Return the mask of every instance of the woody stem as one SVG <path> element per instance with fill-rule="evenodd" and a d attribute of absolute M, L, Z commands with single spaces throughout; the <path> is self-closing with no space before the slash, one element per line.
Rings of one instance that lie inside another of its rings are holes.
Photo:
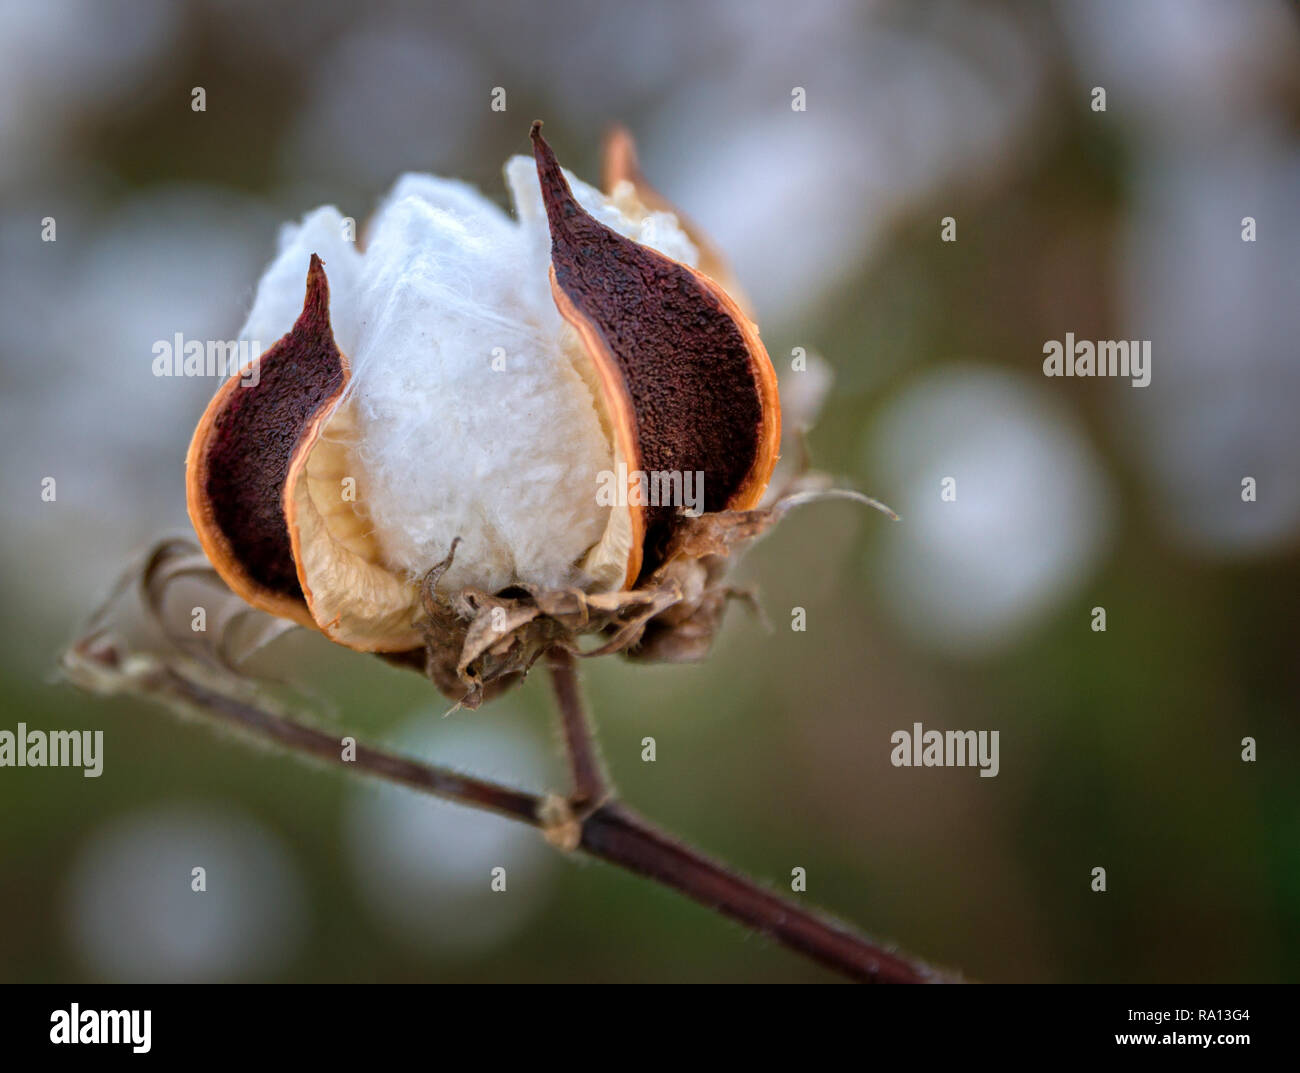
<path fill-rule="evenodd" d="M 577 674 L 577 657 L 568 649 L 556 645 L 547 652 L 548 665 L 561 718 L 561 723 L 574 789 L 572 803 L 581 809 L 599 804 L 610 792 L 592 727 L 586 713 Z"/>
<path fill-rule="evenodd" d="M 339 736 L 306 724 L 293 717 L 200 683 L 169 668 L 160 668 L 133 681 L 134 691 L 189 714 L 203 716 L 255 739 L 303 757 L 354 768 L 366 774 L 463 805 L 496 813 L 520 822 L 538 825 L 537 813 L 541 800 L 537 795 L 419 761 L 357 742 L 353 750 L 344 750 Z"/>
<path fill-rule="evenodd" d="M 583 818 L 578 849 L 669 887 L 845 975 L 864 982 L 920 983 L 939 979 L 940 974 L 925 966 L 884 950 L 846 926 L 778 896 L 752 880 L 703 855 L 660 830 L 616 800 L 601 766 L 598 745 L 586 713 L 577 675 L 577 659 L 569 649 L 556 646 L 548 651 L 548 662 L 575 788 L 573 804 L 601 803 Z"/>
<path fill-rule="evenodd" d="M 864 982 L 913 983 L 946 981 L 949 977 L 926 964 L 888 950 L 845 925 L 810 910 L 707 857 L 660 830 L 617 801 L 608 798 L 593 739 L 584 717 L 572 656 L 551 660 L 552 672 L 565 723 L 566 740 L 578 744 L 572 764 L 578 786 L 598 795 L 590 798 L 590 811 L 580 811 L 578 850 L 674 890 L 847 977 Z M 168 667 L 157 666 L 119 679 L 119 687 L 188 715 L 196 715 L 252 739 L 302 757 L 333 764 L 473 808 L 490 811 L 530 826 L 542 827 L 542 797 L 358 743 L 345 750 L 338 735 L 316 728 L 260 700 L 201 681 Z M 80 647 L 82 661 L 102 659 L 105 670 L 124 671 L 118 654 Z"/>
<path fill-rule="evenodd" d="M 893 953 L 848 926 L 772 892 L 757 881 L 727 868 L 660 830 L 621 803 L 611 800 L 591 814 L 582 824 L 580 850 L 670 888 L 770 938 L 789 949 L 851 979 L 870 983 L 908 983 L 955 982 L 955 978 L 905 955 Z"/>

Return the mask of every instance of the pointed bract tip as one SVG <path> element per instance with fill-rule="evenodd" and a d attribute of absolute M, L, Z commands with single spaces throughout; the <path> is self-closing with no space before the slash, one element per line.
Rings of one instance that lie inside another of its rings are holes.
<path fill-rule="evenodd" d="M 330 330 L 330 315 L 329 311 L 330 295 L 329 284 L 322 259 L 314 251 L 310 258 L 310 263 L 306 278 L 306 291 L 303 308 L 298 320 L 304 327 L 311 325 L 320 330 Z"/>
<path fill-rule="evenodd" d="M 569 218 L 580 215 L 586 216 L 574 197 L 553 150 L 540 133 L 541 121 L 535 121 L 532 128 L 533 150 L 544 204 L 554 240 L 556 229 L 563 227 Z"/>
<path fill-rule="evenodd" d="M 540 120 L 536 120 L 531 124 L 529 137 L 535 142 L 541 138 L 541 130 L 544 123 Z"/>

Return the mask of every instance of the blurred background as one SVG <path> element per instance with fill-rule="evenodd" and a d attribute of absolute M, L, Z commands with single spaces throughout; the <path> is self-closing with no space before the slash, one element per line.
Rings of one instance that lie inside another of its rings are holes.
<path fill-rule="evenodd" d="M 843 502 L 796 512 L 742 562 L 740 580 L 758 585 L 772 630 L 735 607 L 708 663 L 681 668 L 593 660 L 585 670 L 608 761 L 626 799 L 673 831 L 781 888 L 806 867 L 810 900 L 923 957 L 989 981 L 1271 981 L 1300 979 L 1300 780 L 1296 780 L 1300 551 L 1300 26 L 1292 3 L 1194 0 L 902 4 L 814 0 L 651 5 L 519 0 L 434 5 L 128 0 L 0 0 L 0 544 L 2 729 L 103 729 L 105 773 L 0 768 L 0 980 L 823 981 L 830 975 L 680 899 L 608 867 L 569 860 L 509 823 L 250 749 L 136 701 L 85 696 L 57 678 L 58 655 L 129 559 L 165 531 L 185 530 L 183 452 L 214 381 L 152 376 L 154 341 L 233 337 L 282 223 L 326 202 L 360 221 L 404 169 L 463 177 L 505 205 L 501 168 L 539 116 L 566 165 L 597 182 L 601 134 L 616 119 L 636 133 L 646 174 L 727 251 L 753 302 L 791 412 L 823 397 L 810 445 L 816 466 L 896 507 L 901 524 Z M 279 673 L 310 685 L 327 725 L 537 790 L 565 783 L 543 674 L 481 711 L 452 714 L 426 682 L 296 631 L 263 652 Z M 999 730 L 1001 773 L 891 767 L 890 734 L 912 727 Z M 1152 384 L 1043 377 L 1043 342 L 1076 339 L 1152 339 Z M 508 865 L 509 893 L 490 893 L 487 872 Z M 208 893 L 190 893 L 193 865 L 207 867 Z M 822 359 L 791 375 L 795 347 Z M 657 763 L 639 759 L 645 735 L 657 738 Z M 957 242 L 940 241 L 942 218 L 956 219 Z M 1106 868 L 1107 892 L 1091 891 L 1092 868 Z"/>

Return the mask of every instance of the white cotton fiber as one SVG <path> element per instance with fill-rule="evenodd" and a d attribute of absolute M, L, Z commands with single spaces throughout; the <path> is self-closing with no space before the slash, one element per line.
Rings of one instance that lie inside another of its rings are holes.
<path fill-rule="evenodd" d="M 519 219 L 514 220 L 468 185 L 421 175 L 404 175 L 384 201 L 365 234 L 364 254 L 338 242 L 336 210 L 320 209 L 282 237 L 281 254 L 264 276 L 247 329 L 283 335 L 301 308 L 307 261 L 314 250 L 327 262 L 335 337 L 353 366 L 346 404 L 357 423 L 357 507 L 372 524 L 383 566 L 414 581 L 445 557 L 455 536 L 461 538 L 454 563 L 440 587 L 449 591 L 471 585 L 493 592 L 516 582 L 551 587 L 591 584 L 576 566 L 610 524 L 611 508 L 596 504 L 599 471 L 614 468 L 613 444 L 603 422 L 603 402 L 593 396 L 587 357 L 555 307 L 549 286 L 550 242 L 534 162 L 518 156 L 505 169 Z M 635 221 L 624 216 L 598 191 L 568 176 L 578 200 L 603 223 L 694 266 L 698 254 L 671 214 L 651 213 Z"/>
<path fill-rule="evenodd" d="M 598 472 L 610 465 L 611 449 L 601 427 L 595 400 L 563 352 L 558 313 L 539 309 L 524 298 L 528 251 L 519 231 L 482 226 L 415 196 L 393 202 L 374 225 L 360 298 L 363 320 L 355 359 L 352 395 L 361 441 L 359 486 L 389 568 L 419 575 L 446 555 L 454 536 L 463 539 L 446 586 L 478 585 L 492 591 L 516 581 L 552 586 L 573 582 L 572 565 L 602 534 L 606 520 L 594 497 Z"/>

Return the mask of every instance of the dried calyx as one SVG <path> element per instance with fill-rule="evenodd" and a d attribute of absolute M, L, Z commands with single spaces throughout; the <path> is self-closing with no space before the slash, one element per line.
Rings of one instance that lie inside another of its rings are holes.
<path fill-rule="evenodd" d="M 256 384 L 232 377 L 211 401 L 190 444 L 187 481 L 190 514 L 205 552 L 230 587 L 254 606 L 318 629 L 341 644 L 421 665 L 449 696 L 470 705 L 522 674 L 546 647 L 600 633 L 594 648 L 666 659 L 698 658 L 706 651 L 729 594 L 721 570 L 729 550 L 759 534 L 776 515 L 757 510 L 778 456 L 781 420 L 774 371 L 755 327 L 722 283 L 726 270 L 709 246 L 688 241 L 664 202 L 644 183 L 625 133 L 610 139 L 605 197 L 567 179 L 536 123 L 531 130 L 538 187 L 521 194 L 522 176 L 512 170 L 521 222 L 514 231 L 492 220 L 482 226 L 526 251 L 529 206 L 539 199 L 549 237 L 550 309 L 529 302 L 537 279 L 510 283 L 511 311 L 534 342 L 536 368 L 495 370 L 482 358 L 481 405 L 513 415 L 474 447 L 490 459 L 466 473 L 438 455 L 404 458 L 417 491 L 434 486 L 445 517 L 423 504 L 403 515 L 404 501 L 382 491 L 393 448 L 384 441 L 394 397 L 411 399 L 407 425 L 461 419 L 438 408 L 480 356 L 460 353 L 475 322 L 501 320 L 499 311 L 480 312 L 443 277 L 409 295 L 419 268 L 440 258 L 411 243 L 415 219 L 453 243 L 446 257 L 510 255 L 474 235 L 475 206 L 429 204 L 401 198 L 392 210 L 402 227 L 379 225 L 343 300 L 361 327 L 343 324 L 358 353 L 345 355 L 337 344 L 325 267 L 313 251 L 302 310 L 288 332 L 263 355 Z M 644 503 L 638 474 L 703 474 L 703 516 L 690 516 L 677 505 Z M 671 232 L 710 274 L 630 236 Z M 629 486 L 613 505 L 598 500 L 595 472 L 627 473 Z M 563 547 L 574 540 L 561 565 L 531 562 L 519 549 Z M 576 417 L 553 417 L 518 392 L 537 391 Z M 542 508 L 513 509 L 530 495 Z M 384 337 L 385 316 L 401 330 Z M 423 341 L 408 356 L 407 338 Z M 586 420 L 582 439 L 570 425 Z M 452 198 L 441 186 L 429 198 Z M 466 520 L 488 518 L 482 531 Z"/>

